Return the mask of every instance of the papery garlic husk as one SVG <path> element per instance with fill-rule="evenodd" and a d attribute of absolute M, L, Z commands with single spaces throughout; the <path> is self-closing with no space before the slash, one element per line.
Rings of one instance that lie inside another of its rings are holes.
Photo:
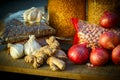
<path fill-rule="evenodd" d="M 36 22 L 40 22 L 42 18 L 42 14 L 41 10 L 35 7 L 33 7 L 27 10 L 23 13 L 23 17 L 25 22 L 30 22 L 28 23 L 32 24 Z"/>
<path fill-rule="evenodd" d="M 40 50 L 41 46 L 35 39 L 35 36 L 33 35 L 29 35 L 29 39 L 24 45 L 24 51 L 25 55 L 35 55 L 36 52 Z"/>
<path fill-rule="evenodd" d="M 18 43 L 14 44 L 8 43 L 7 47 L 10 48 L 10 54 L 13 59 L 17 59 L 23 57 L 24 56 L 23 49 L 23 44 Z"/>

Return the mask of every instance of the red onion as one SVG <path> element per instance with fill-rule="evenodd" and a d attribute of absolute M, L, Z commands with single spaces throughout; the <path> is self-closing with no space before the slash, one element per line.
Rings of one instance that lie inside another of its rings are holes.
<path fill-rule="evenodd" d="M 101 66 L 107 63 L 109 59 L 109 54 L 105 49 L 101 48 L 93 48 L 91 53 L 90 54 L 90 62 L 95 66 Z"/>
<path fill-rule="evenodd" d="M 89 57 L 89 50 L 86 46 L 85 44 L 75 44 L 77 45 L 73 45 L 68 51 L 68 57 L 70 60 L 71 61 L 76 64 L 82 64 L 86 62 L 87 62 L 87 61 Z"/>
<path fill-rule="evenodd" d="M 104 33 L 100 36 L 99 41 L 100 46 L 102 46 L 104 48 L 111 50 L 115 48 L 120 42 L 119 36 L 116 34 L 112 32 L 106 32 Z"/>
<path fill-rule="evenodd" d="M 112 60 L 114 64 L 119 64 L 120 66 L 120 45 L 119 45 L 115 47 L 112 52 Z"/>
<path fill-rule="evenodd" d="M 118 15 L 113 12 L 111 12 L 105 11 L 101 17 L 100 20 L 100 25 L 105 28 L 110 28 L 115 27 L 118 23 L 119 22 Z"/>

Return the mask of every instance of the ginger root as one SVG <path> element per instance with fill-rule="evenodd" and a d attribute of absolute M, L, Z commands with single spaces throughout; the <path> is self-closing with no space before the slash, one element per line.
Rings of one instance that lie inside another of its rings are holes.
<path fill-rule="evenodd" d="M 40 50 L 40 51 L 45 53 L 49 56 L 53 56 L 56 52 L 58 48 L 59 49 L 60 48 L 60 44 L 59 43 L 54 36 L 49 37 L 47 40 L 46 38 L 46 43 L 49 45 L 43 46 Z"/>
<path fill-rule="evenodd" d="M 30 63 L 33 64 L 33 67 L 36 68 L 40 67 L 46 60 L 47 58 L 47 54 L 46 54 L 43 52 L 38 51 L 35 55 L 31 55 L 25 56 L 25 58 L 24 59 L 26 63 Z"/>
<path fill-rule="evenodd" d="M 55 71 L 59 69 L 59 70 L 64 70 L 65 69 L 65 62 L 62 60 L 52 56 L 47 59 L 47 63 L 50 66 L 51 70 Z M 57 69 L 57 68 L 59 68 Z"/>
<path fill-rule="evenodd" d="M 34 60 L 33 67 L 36 68 L 40 67 L 40 65 L 41 64 L 37 63 L 37 58 L 34 58 Z"/>
<path fill-rule="evenodd" d="M 49 56 L 51 56 L 55 54 L 56 50 L 57 49 L 53 49 L 51 48 L 47 45 L 45 46 L 44 46 L 39 50 L 42 52 L 43 52 Z"/>
<path fill-rule="evenodd" d="M 26 63 L 33 63 L 34 61 L 35 56 L 31 55 L 27 55 L 29 56 L 25 56 L 24 59 Z"/>
<path fill-rule="evenodd" d="M 35 56 L 37 59 L 36 58 L 37 63 L 39 63 L 41 65 L 45 62 L 48 57 L 47 54 L 43 53 L 45 52 L 40 51 L 36 53 Z"/>
<path fill-rule="evenodd" d="M 54 44 L 52 43 L 57 39 L 53 36 L 49 37 L 47 40 L 46 38 L 46 42 L 48 43 L 48 45 Z"/>
<path fill-rule="evenodd" d="M 54 71 L 58 71 L 59 69 L 55 64 L 51 63 L 52 64 L 49 64 L 51 70 Z"/>
<path fill-rule="evenodd" d="M 36 68 L 40 67 L 40 66 L 46 62 L 50 67 L 51 70 L 53 71 L 64 70 L 66 66 L 65 62 L 63 61 L 67 59 L 67 56 L 64 51 L 60 49 L 60 44 L 59 43 L 54 36 L 52 36 L 50 37 L 47 39 L 46 38 L 46 42 L 47 44 L 39 49 L 38 51 L 34 52 L 34 55 L 30 55 L 25 57 L 25 61 L 28 63 L 32 63 L 33 67 Z"/>
<path fill-rule="evenodd" d="M 26 63 L 30 63 L 34 65 L 33 66 L 34 68 L 38 68 L 40 66 L 37 62 L 37 58 L 33 55 L 28 55 L 24 57 L 24 59 Z"/>
<path fill-rule="evenodd" d="M 61 48 L 60 47 L 60 44 L 59 43 L 54 36 L 52 36 L 47 39 L 46 40 L 46 41 L 50 48 L 57 49 Z"/>

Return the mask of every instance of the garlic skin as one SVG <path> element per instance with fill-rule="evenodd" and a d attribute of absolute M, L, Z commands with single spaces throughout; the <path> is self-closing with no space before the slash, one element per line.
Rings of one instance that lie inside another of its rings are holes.
<path fill-rule="evenodd" d="M 33 35 L 29 35 L 29 39 L 24 45 L 24 51 L 25 55 L 35 55 L 35 54 L 39 49 L 40 51 L 41 45 L 35 40 L 35 36 Z"/>
<path fill-rule="evenodd" d="M 18 43 L 16 44 L 14 44 L 8 43 L 7 47 L 8 46 L 9 49 L 10 47 L 10 54 L 13 59 L 17 59 L 23 57 L 24 56 L 23 49 L 23 45 Z"/>
<path fill-rule="evenodd" d="M 40 22 L 42 18 L 42 14 L 40 10 L 41 9 L 35 8 L 37 7 L 33 7 L 29 9 L 24 12 L 23 15 L 24 21 L 29 23 L 32 24 L 36 22 Z"/>

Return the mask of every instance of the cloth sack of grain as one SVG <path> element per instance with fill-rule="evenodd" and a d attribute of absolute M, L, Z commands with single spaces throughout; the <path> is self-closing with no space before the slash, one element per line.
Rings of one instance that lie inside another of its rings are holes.
<path fill-rule="evenodd" d="M 96 24 L 92 24 L 86 21 L 81 20 L 76 18 L 72 18 L 71 20 L 75 28 L 78 35 L 79 41 L 80 39 L 79 43 L 87 43 L 87 46 L 91 48 L 97 47 L 101 47 L 100 46 L 98 43 L 98 42 L 100 35 L 107 31 L 109 32 L 113 32 L 118 35 L 120 36 L 120 28 L 118 27 L 117 27 L 113 29 L 111 28 L 112 29 L 107 29 L 100 26 Z"/>
<path fill-rule="evenodd" d="M 3 23 L 4 23 L 4 26 L 0 33 L 0 43 L 6 43 L 10 42 L 8 43 L 13 43 L 25 40 L 29 38 L 29 35 L 35 35 L 36 38 L 40 37 L 47 36 L 55 34 L 55 29 L 49 26 L 49 24 L 48 26 L 46 22 L 42 22 L 42 21 L 39 23 L 35 23 L 31 25 L 27 24 L 25 24 L 24 20 L 23 22 L 23 17 L 21 17 L 23 13 L 23 11 L 19 11 L 17 12 L 12 14 L 5 19 Z"/>

